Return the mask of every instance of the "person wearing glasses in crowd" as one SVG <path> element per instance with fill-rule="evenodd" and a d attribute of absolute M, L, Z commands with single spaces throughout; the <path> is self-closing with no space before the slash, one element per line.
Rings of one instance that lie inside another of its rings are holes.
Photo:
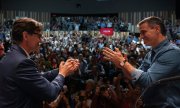
<path fill-rule="evenodd" d="M 147 46 L 151 46 L 152 50 L 147 53 L 142 63 L 138 69 L 132 66 L 123 56 L 123 54 L 119 50 L 117 47 L 114 51 L 107 47 L 103 49 L 104 58 L 114 63 L 117 67 L 122 69 L 124 73 L 133 83 L 138 85 L 143 89 L 144 89 L 154 84 L 158 81 L 160 81 L 158 86 L 152 87 L 152 88 L 148 90 L 148 92 L 143 95 L 142 94 L 143 106 L 145 108 L 176 108 L 180 107 L 180 78 L 175 78 L 180 75 L 180 59 L 179 61 L 180 53 L 180 48 L 179 48 L 174 44 L 169 42 L 169 41 L 166 36 L 166 30 L 165 26 L 163 22 L 159 17 L 152 16 L 144 19 L 138 23 L 138 25 L 140 32 L 140 37 L 144 42 Z M 162 80 L 162 79 L 166 79 L 167 80 Z"/>
<path fill-rule="evenodd" d="M 21 18 L 16 20 L 13 25 L 12 30 L 12 40 L 13 44 L 10 51 L 6 54 L 0 62 L 0 84 L 1 88 L 0 89 L 0 108 L 42 108 L 43 106 L 43 101 L 47 101 L 50 102 L 56 99 L 60 92 L 63 88 L 65 77 L 77 70 L 79 66 L 79 61 L 76 59 L 69 59 L 65 62 L 61 62 L 58 69 L 57 69 L 42 73 L 38 71 L 37 67 L 34 61 L 30 59 L 30 55 L 29 54 L 39 50 L 40 46 L 40 44 L 42 41 L 42 35 L 43 27 L 42 23 L 39 22 L 31 18 L 28 18 L 24 17 L 26 18 Z"/>

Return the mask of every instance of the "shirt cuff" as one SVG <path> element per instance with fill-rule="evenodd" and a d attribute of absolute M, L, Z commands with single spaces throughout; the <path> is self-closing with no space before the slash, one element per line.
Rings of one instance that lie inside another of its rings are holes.
<path fill-rule="evenodd" d="M 135 68 L 135 72 L 134 70 L 131 74 L 132 79 L 136 81 L 137 81 L 143 72 L 142 70 L 136 69 Z"/>
<path fill-rule="evenodd" d="M 58 77 L 59 77 L 63 79 L 65 79 L 65 78 L 62 74 L 58 74 L 57 78 Z"/>

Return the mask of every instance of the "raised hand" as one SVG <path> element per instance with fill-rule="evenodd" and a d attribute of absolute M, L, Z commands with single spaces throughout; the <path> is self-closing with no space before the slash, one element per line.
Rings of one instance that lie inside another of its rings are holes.
<path fill-rule="evenodd" d="M 79 60 L 75 59 L 68 59 L 66 62 L 62 61 L 59 66 L 59 70 L 60 74 L 64 76 L 65 77 L 72 73 L 78 69 L 80 62 L 79 64 Z"/>
<path fill-rule="evenodd" d="M 114 51 L 107 47 L 106 46 L 103 50 L 104 59 L 112 62 L 117 66 L 115 67 L 121 68 L 119 64 L 120 64 L 120 62 L 124 60 L 124 58 L 122 54 L 117 47 L 116 49 L 115 47 L 115 51 Z"/>

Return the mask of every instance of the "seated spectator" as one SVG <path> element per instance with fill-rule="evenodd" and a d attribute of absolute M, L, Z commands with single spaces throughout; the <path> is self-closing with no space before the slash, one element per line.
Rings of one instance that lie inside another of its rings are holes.
<path fill-rule="evenodd" d="M 93 98 L 92 101 L 91 108 L 120 108 L 120 106 L 121 106 L 116 94 L 112 88 L 105 85 L 101 85 L 103 86 L 100 86 L 99 90 Z"/>

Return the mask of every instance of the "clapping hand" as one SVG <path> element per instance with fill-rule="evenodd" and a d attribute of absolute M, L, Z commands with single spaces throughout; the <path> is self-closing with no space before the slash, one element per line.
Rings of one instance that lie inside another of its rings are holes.
<path fill-rule="evenodd" d="M 122 54 L 117 47 L 116 49 L 115 47 L 115 51 L 114 51 L 107 47 L 106 46 L 103 50 L 104 59 L 112 62 L 117 66 L 115 67 L 121 68 L 119 64 L 120 64 L 121 61 L 124 61 L 124 58 Z"/>
<path fill-rule="evenodd" d="M 60 74 L 64 76 L 65 77 L 72 73 L 78 69 L 80 64 L 78 59 L 74 59 L 70 58 L 72 59 L 68 59 L 66 62 L 62 61 L 59 66 L 59 70 Z"/>

